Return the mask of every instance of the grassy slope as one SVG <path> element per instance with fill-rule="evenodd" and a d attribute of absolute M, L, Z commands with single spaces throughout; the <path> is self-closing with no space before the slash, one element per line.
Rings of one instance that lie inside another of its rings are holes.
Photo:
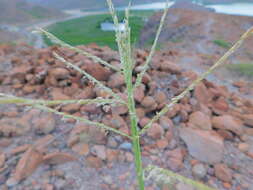
<path fill-rule="evenodd" d="M 111 16 L 107 14 L 103 14 L 101 15 L 97 15 L 84 17 L 63 22 L 57 23 L 49 27 L 48 31 L 52 33 L 64 41 L 73 45 L 77 45 L 95 43 L 102 46 L 108 46 L 114 49 L 117 47 L 115 40 L 115 36 L 114 32 L 108 31 L 102 31 L 100 28 L 100 23 L 106 20 L 111 20 Z M 145 23 L 145 19 L 154 13 L 151 11 L 132 11 L 130 18 L 130 25 L 132 30 L 131 39 L 132 39 L 131 43 L 133 44 L 139 40 L 140 32 Z M 123 12 L 120 12 L 119 15 L 120 20 L 124 19 L 123 18 Z M 51 44 L 47 39 L 46 42 L 49 46 Z"/>

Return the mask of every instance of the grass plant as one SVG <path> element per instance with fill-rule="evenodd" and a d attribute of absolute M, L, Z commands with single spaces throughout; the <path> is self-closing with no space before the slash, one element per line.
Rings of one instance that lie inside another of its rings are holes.
<path fill-rule="evenodd" d="M 253 27 L 244 33 L 238 41 L 211 67 L 190 85 L 180 94 L 172 99 L 170 104 L 166 105 L 161 111 L 156 114 L 144 128 L 140 130 L 137 125 L 138 121 L 138 117 L 136 111 L 135 103 L 133 94 L 135 89 L 138 88 L 142 81 L 144 75 L 148 69 L 156 48 L 159 36 L 161 32 L 168 10 L 168 5 L 165 9 L 156 35 L 151 50 L 141 71 L 137 76 L 136 82 L 133 84 L 133 71 L 135 66 L 135 62 L 132 56 L 131 33 L 131 27 L 129 23 L 130 13 L 130 4 L 124 14 L 125 31 L 116 30 L 116 43 L 118 47 L 121 63 L 121 67 L 119 68 L 112 66 L 108 63 L 100 58 L 83 51 L 64 42 L 48 32 L 42 29 L 38 29 L 38 31 L 49 38 L 53 42 L 63 47 L 66 47 L 78 53 L 80 53 L 91 58 L 95 61 L 117 72 L 121 72 L 124 76 L 126 87 L 127 100 L 126 101 L 112 91 L 112 90 L 77 66 L 67 61 L 62 57 L 54 52 L 55 58 L 64 63 L 68 67 L 70 67 L 79 72 L 84 76 L 102 89 L 106 91 L 111 95 L 109 99 L 98 98 L 94 99 L 74 100 L 57 100 L 53 101 L 49 100 L 37 100 L 27 99 L 1 93 L 0 94 L 0 104 L 19 104 L 39 109 L 40 110 L 53 113 L 62 116 L 62 118 L 71 118 L 84 123 L 110 131 L 116 134 L 121 135 L 127 138 L 132 142 L 135 161 L 136 174 L 138 183 L 139 190 L 145 190 L 145 181 L 155 177 L 155 181 L 161 179 L 164 181 L 172 181 L 177 180 L 192 185 L 198 189 L 205 190 L 210 190 L 211 188 L 199 183 L 181 176 L 170 171 L 159 168 L 155 166 L 150 166 L 145 169 L 143 169 L 140 139 L 152 125 L 156 121 L 169 110 L 185 96 L 209 74 L 224 63 L 243 43 L 253 32 Z M 50 107 L 53 105 L 64 105 L 69 103 L 90 104 L 104 105 L 104 104 L 113 106 L 115 104 L 120 104 L 127 105 L 131 124 L 131 134 L 129 135 L 125 133 L 104 124 L 87 120 L 83 118 L 67 114 Z M 109 10 L 116 28 L 120 22 L 111 0 L 106 0 L 109 6 Z M 144 178 L 144 173 L 148 172 L 148 177 Z"/>

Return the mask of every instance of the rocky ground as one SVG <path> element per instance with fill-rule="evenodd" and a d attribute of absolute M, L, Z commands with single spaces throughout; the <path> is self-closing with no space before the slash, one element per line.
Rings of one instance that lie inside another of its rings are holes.
<path fill-rule="evenodd" d="M 134 175 L 133 155 L 131 149 L 131 144 L 127 139 L 96 127 L 80 123 L 70 119 L 63 119 L 58 116 L 22 106 L 0 105 L 0 189 L 21 190 L 70 190 L 92 190 L 96 189 L 111 190 L 137 189 Z M 231 92 L 227 87 L 205 80 L 175 106 L 143 135 L 141 143 L 145 166 L 151 163 L 178 173 L 220 190 L 230 189 L 235 190 L 252 190 L 253 170 L 253 100 L 241 96 L 238 89 L 252 98 L 252 89 L 246 82 L 234 81 L 235 91 Z M 56 51 L 111 88 L 122 97 L 126 96 L 124 83 L 122 75 L 105 68 L 86 57 L 63 48 L 53 47 L 37 50 L 25 45 L 16 46 L 0 45 L 0 92 L 36 99 L 64 100 L 69 99 L 83 99 L 108 96 L 108 94 L 71 69 L 67 68 L 53 57 L 52 52 Z M 178 94 L 197 77 L 198 73 L 184 68 L 179 58 L 180 53 L 173 51 L 159 52 L 152 61 L 151 68 L 145 76 L 142 85 L 135 93 L 135 98 L 139 120 L 139 128 L 143 127 L 155 113 L 168 103 L 173 96 Z M 118 105 L 113 106 L 83 105 L 72 104 L 53 107 L 57 110 L 101 122 L 120 130 L 129 133 L 129 119 L 126 108 Z M 100 48 L 93 44 L 82 48 L 100 57 L 116 66 L 120 66 L 117 53 L 107 48 Z M 162 189 L 190 190 L 194 188 L 181 182 L 176 183 L 169 187 L 165 185 L 157 187 L 153 181 L 147 181 L 147 190 Z M 146 51 L 137 50 L 135 76 L 139 70 L 139 66 L 143 64 L 147 55 Z"/>

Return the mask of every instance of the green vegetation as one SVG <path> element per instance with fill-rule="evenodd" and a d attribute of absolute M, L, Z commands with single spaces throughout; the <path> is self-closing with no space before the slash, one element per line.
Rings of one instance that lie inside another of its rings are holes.
<path fill-rule="evenodd" d="M 237 64 L 233 64 L 227 65 L 227 68 L 232 71 L 238 73 L 240 75 L 249 77 L 253 77 L 253 63 L 241 63 Z"/>
<path fill-rule="evenodd" d="M 96 15 L 88 16 L 67 21 L 54 24 L 48 28 L 48 31 L 56 36 L 62 40 L 74 46 L 78 45 L 85 44 L 95 43 L 101 46 L 108 46 L 113 49 L 117 49 L 117 45 L 115 41 L 115 32 L 111 31 L 102 31 L 100 28 L 100 24 L 106 21 L 112 22 L 110 14 L 102 14 L 100 15 Z M 129 22 L 131 29 L 131 44 L 136 43 L 139 39 L 140 33 L 145 23 L 145 19 L 152 15 L 154 11 L 133 11 L 130 16 Z M 119 21 L 123 21 L 124 17 L 124 12 L 118 13 Z M 48 45 L 53 45 L 48 39 L 44 39 Z"/>
<path fill-rule="evenodd" d="M 219 46 L 224 48 L 228 49 L 233 45 L 231 43 L 226 41 L 222 39 L 215 39 L 217 40 L 213 40 L 213 43 Z"/>

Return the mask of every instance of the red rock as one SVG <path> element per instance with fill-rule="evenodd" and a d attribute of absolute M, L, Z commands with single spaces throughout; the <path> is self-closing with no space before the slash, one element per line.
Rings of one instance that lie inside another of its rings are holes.
<path fill-rule="evenodd" d="M 26 145 L 22 145 L 15 148 L 11 150 L 10 154 L 13 155 L 19 154 L 24 152 L 28 150 L 32 145 L 28 144 L 24 144 Z"/>
<path fill-rule="evenodd" d="M 41 138 L 36 141 L 35 140 L 34 146 L 37 147 L 35 148 L 39 150 L 44 149 L 48 146 L 48 143 L 52 141 L 54 138 L 55 137 L 51 135 L 47 135 Z"/>
<path fill-rule="evenodd" d="M 85 143 L 79 143 L 77 144 L 72 147 L 72 150 L 80 155 L 85 156 L 89 154 L 89 145 Z"/>
<path fill-rule="evenodd" d="M 215 176 L 219 179 L 225 182 L 231 182 L 232 180 L 232 174 L 231 170 L 226 166 L 228 165 L 222 164 L 216 164 L 214 167 L 215 172 Z"/>
<path fill-rule="evenodd" d="M 1 154 L 0 155 L 0 168 L 4 167 L 5 163 L 6 157 L 4 153 L 3 153 Z"/>
<path fill-rule="evenodd" d="M 138 119 L 141 119 L 145 117 L 145 110 L 143 108 L 139 107 L 140 108 L 136 108 L 136 113 L 138 117 Z"/>
<path fill-rule="evenodd" d="M 70 104 L 63 106 L 61 109 L 61 111 L 65 112 L 72 113 L 78 112 L 80 108 L 80 104 Z"/>
<path fill-rule="evenodd" d="M 55 68 L 51 68 L 49 71 L 49 75 L 53 75 L 56 79 L 64 79 L 68 78 L 69 74 L 69 73 L 68 69 L 62 67 L 59 67 Z"/>
<path fill-rule="evenodd" d="M 168 130 L 173 128 L 174 126 L 173 122 L 172 121 L 172 120 L 165 116 L 162 116 L 161 118 L 160 116 L 159 123 L 165 130 L 167 129 Z"/>
<path fill-rule="evenodd" d="M 97 157 L 93 156 L 88 156 L 86 159 L 87 164 L 91 167 L 98 169 L 102 167 L 103 165 L 103 163 L 101 159 Z"/>
<path fill-rule="evenodd" d="M 110 117 L 110 122 L 109 126 L 110 126 L 117 129 L 127 127 L 127 125 L 125 121 L 121 116 L 117 115 L 112 115 L 111 119 Z"/>
<path fill-rule="evenodd" d="M 67 100 L 72 99 L 70 97 L 64 94 L 63 95 L 62 89 L 58 88 L 53 88 L 52 92 L 51 90 L 51 95 L 53 100 Z"/>
<path fill-rule="evenodd" d="M 86 62 L 85 65 L 81 68 L 83 69 L 89 74 L 96 78 L 97 80 L 106 81 L 107 81 L 110 75 L 111 75 L 111 71 L 108 69 L 97 63 L 95 63 L 91 61 L 90 62 Z"/>
<path fill-rule="evenodd" d="M 246 86 L 247 85 L 245 81 L 235 81 L 234 83 L 233 81 L 233 86 L 238 87 L 236 88 L 241 88 Z"/>
<path fill-rule="evenodd" d="M 167 103 L 165 102 L 168 100 L 166 94 L 164 92 L 160 91 L 158 92 L 156 92 L 154 96 L 155 101 L 159 104 Z"/>
<path fill-rule="evenodd" d="M 135 101 L 139 102 L 140 103 L 143 99 L 145 95 L 144 93 L 145 87 L 146 86 L 143 85 L 139 86 L 139 87 L 135 89 L 134 93 L 134 97 Z"/>
<path fill-rule="evenodd" d="M 165 149 L 168 145 L 168 140 L 164 138 L 165 139 L 161 139 L 156 142 L 157 147 L 160 149 Z"/>
<path fill-rule="evenodd" d="M 205 104 L 207 104 L 210 100 L 210 96 L 206 87 L 203 83 L 198 83 L 200 84 L 196 86 L 194 91 L 194 95 L 198 102 Z"/>
<path fill-rule="evenodd" d="M 214 128 L 227 130 L 231 131 L 239 136 L 243 134 L 244 130 L 243 131 L 243 126 L 240 120 L 238 120 L 233 117 L 229 115 L 223 115 L 225 116 L 221 116 L 213 117 L 212 120 L 212 124 Z"/>
<path fill-rule="evenodd" d="M 249 126 L 253 127 L 253 114 L 246 114 L 242 115 L 241 119 L 243 120 L 243 123 Z"/>
<path fill-rule="evenodd" d="M 154 99 L 154 98 L 150 96 L 146 96 L 142 101 L 141 104 L 145 109 L 147 112 L 155 110 L 157 108 L 157 104 Z"/>
<path fill-rule="evenodd" d="M 201 130 L 197 129 L 189 128 L 181 128 L 180 131 L 180 136 L 182 140 L 186 143 L 189 153 L 195 158 L 203 162 L 209 163 L 211 164 L 220 162 L 223 159 L 224 147 L 223 139 L 216 133 L 212 131 Z"/>
<path fill-rule="evenodd" d="M 139 120 L 139 122 L 140 126 L 143 127 L 147 124 L 149 123 L 150 119 L 146 117 L 145 117 Z"/>
<path fill-rule="evenodd" d="M 125 84 L 125 80 L 123 75 L 120 73 L 116 73 L 112 75 L 111 75 L 108 82 L 108 86 L 112 88 L 120 87 L 121 86 Z"/>
<path fill-rule="evenodd" d="M 172 74 L 181 74 L 182 69 L 181 68 L 181 67 L 174 63 L 169 61 L 163 61 L 165 62 L 161 62 L 160 65 L 160 69 L 163 71 L 170 72 Z"/>
<path fill-rule="evenodd" d="M 39 166 L 43 161 L 43 154 L 34 148 L 32 147 L 25 152 L 19 161 L 16 167 L 15 172 L 13 176 L 13 180 L 14 178 L 17 182 L 17 183 L 31 175 Z"/>
<path fill-rule="evenodd" d="M 164 130 L 159 124 L 155 123 L 147 130 L 147 135 L 152 138 L 155 139 L 159 139 L 163 136 L 164 132 Z"/>
<path fill-rule="evenodd" d="M 233 140 L 234 138 L 233 134 L 231 134 L 233 133 L 227 130 L 219 129 L 218 128 L 217 133 L 226 140 Z"/>
<path fill-rule="evenodd" d="M 243 152 L 247 152 L 248 151 L 250 147 L 249 144 L 245 143 L 241 143 L 238 145 L 238 149 Z"/>
<path fill-rule="evenodd" d="M 55 128 L 56 126 L 55 120 L 52 114 L 45 114 L 47 115 L 42 115 L 34 120 L 33 123 L 36 128 L 36 129 L 38 133 L 47 134 L 51 133 Z"/>
<path fill-rule="evenodd" d="M 229 105 L 224 97 L 221 97 L 212 104 L 214 109 L 224 112 L 227 112 L 229 108 Z"/>
<path fill-rule="evenodd" d="M 119 152 L 118 150 L 110 149 L 106 149 L 106 153 L 107 161 L 112 162 L 117 161 L 118 160 Z"/>
<path fill-rule="evenodd" d="M 195 127 L 201 129 L 207 130 L 211 130 L 212 128 L 211 121 L 209 117 L 210 116 L 208 116 L 203 113 L 199 111 L 192 113 L 189 117 L 189 123 L 193 125 Z"/>
<path fill-rule="evenodd" d="M 93 147 L 92 148 L 91 152 L 96 156 L 102 160 L 106 160 L 106 150 L 105 146 L 101 145 L 96 145 Z"/>
<path fill-rule="evenodd" d="M 50 153 L 46 155 L 43 157 L 43 161 L 44 163 L 53 165 L 58 164 L 63 164 L 67 162 L 68 162 L 76 161 L 77 159 L 77 158 L 67 153 L 59 152 L 53 152 L 55 153 Z"/>
<path fill-rule="evenodd" d="M 175 149 L 171 151 L 167 151 L 165 154 L 167 157 L 168 155 L 168 162 L 170 169 L 172 169 L 174 171 L 178 171 L 183 168 L 183 164 L 184 156 L 182 149 L 178 148 L 176 149 Z"/>

